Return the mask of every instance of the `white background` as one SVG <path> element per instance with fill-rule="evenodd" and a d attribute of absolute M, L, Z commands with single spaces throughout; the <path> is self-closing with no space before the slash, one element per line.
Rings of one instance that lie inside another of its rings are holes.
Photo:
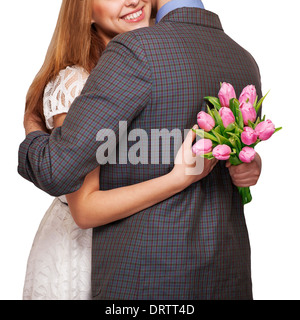
<path fill-rule="evenodd" d="M 206 9 L 213 11 L 220 16 L 225 32 L 246 49 L 251 52 L 260 67 L 264 93 L 272 89 L 265 103 L 263 112 L 278 126 L 284 126 L 283 130 L 256 148 L 263 158 L 263 171 L 258 185 L 252 188 L 253 200 L 245 209 L 252 250 L 252 267 L 254 299 L 300 299 L 300 218 L 299 201 L 300 197 L 299 150 L 299 82 L 300 68 L 299 35 L 300 31 L 299 14 L 299 0 L 253 0 L 249 1 L 233 0 L 203 0 Z M 5 300 L 21 299 L 27 259 L 35 233 L 42 218 L 53 199 L 17 175 L 17 158 L 19 145 L 24 138 L 23 123 L 23 115 L 25 96 L 31 82 L 42 63 L 55 26 L 61 0 L 15 0 L 0 2 L 1 59 L 1 127 L 1 183 L 0 282 L 0 299 Z"/>

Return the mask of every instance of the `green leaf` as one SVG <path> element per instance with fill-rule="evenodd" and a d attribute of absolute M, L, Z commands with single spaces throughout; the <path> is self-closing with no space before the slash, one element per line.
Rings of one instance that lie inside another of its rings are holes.
<path fill-rule="evenodd" d="M 256 113 L 258 113 L 261 106 L 267 95 L 269 94 L 270 90 L 269 90 L 265 96 L 261 98 L 255 107 Z"/>
<path fill-rule="evenodd" d="M 232 150 L 238 149 L 235 138 L 231 137 L 230 139 L 229 137 L 229 140 L 234 149 Z"/>
<path fill-rule="evenodd" d="M 258 98 L 258 96 L 256 96 L 256 98 L 253 106 L 254 106 L 255 109 L 257 104 Z"/>
<path fill-rule="evenodd" d="M 229 132 L 227 133 L 236 139 L 239 139 L 238 135 L 234 134 L 236 133 Z"/>
<path fill-rule="evenodd" d="M 221 105 L 219 99 L 215 97 L 213 97 L 207 96 L 209 97 L 204 97 L 204 99 L 208 100 L 218 111 L 221 107 Z"/>
<path fill-rule="evenodd" d="M 236 124 L 235 132 L 234 133 L 238 136 L 245 130 L 242 129 Z"/>
<path fill-rule="evenodd" d="M 221 139 L 220 141 L 219 136 L 216 136 L 217 140 L 218 140 L 218 144 L 222 144 Z M 214 131 L 216 135 L 216 131 L 212 130 L 213 133 Z"/>
<path fill-rule="evenodd" d="M 238 157 L 237 155 L 232 155 L 234 156 L 230 156 L 229 160 L 232 165 L 238 165 L 242 163 L 242 162 Z"/>
<path fill-rule="evenodd" d="M 216 126 L 214 129 L 217 133 L 221 134 L 221 129 L 220 125 Z"/>
<path fill-rule="evenodd" d="M 281 127 L 277 128 L 276 128 L 274 132 L 275 133 L 281 130 L 283 128 Z"/>
<path fill-rule="evenodd" d="M 209 160 L 210 160 L 214 159 L 214 155 L 213 157 L 212 152 L 208 153 L 200 156 Z"/>
<path fill-rule="evenodd" d="M 209 139 L 218 143 L 219 142 L 217 138 L 213 135 L 208 133 L 201 129 L 196 129 L 198 130 L 192 129 L 193 131 L 194 132 L 199 136 L 202 138 L 204 138 Z"/>
<path fill-rule="evenodd" d="M 237 116 L 237 111 L 239 108 L 240 103 L 239 102 L 236 98 L 232 98 L 231 100 L 230 98 L 230 104 L 229 106 L 235 117 Z"/>
<path fill-rule="evenodd" d="M 220 144 L 226 144 L 230 146 L 231 146 L 231 144 L 229 140 L 214 130 L 212 130 L 212 131 L 216 137 L 219 141 Z"/>
<path fill-rule="evenodd" d="M 249 120 L 248 121 L 248 126 L 252 128 L 253 130 L 254 128 L 254 123 Z"/>
<path fill-rule="evenodd" d="M 207 104 L 207 110 L 209 115 L 215 120 L 215 118 L 213 113 Z"/>
<path fill-rule="evenodd" d="M 231 99 L 230 102 L 229 106 L 231 110 L 234 115 L 235 118 L 236 116 L 236 109 L 234 105 L 234 99 Z"/>
<path fill-rule="evenodd" d="M 235 134 L 230 132 L 226 133 L 228 134 L 233 137 L 228 139 L 230 140 L 228 141 L 232 141 L 229 139 L 234 139 L 235 141 L 235 146 L 238 151 L 240 151 L 242 148 L 242 146 L 239 136 L 238 136 Z"/>
<path fill-rule="evenodd" d="M 238 113 L 237 116 L 237 123 L 239 127 L 243 130 L 244 126 L 243 118 L 241 110 L 240 109 L 236 112 Z"/>
<path fill-rule="evenodd" d="M 224 132 L 225 128 L 223 124 L 222 118 L 221 117 L 219 113 L 216 109 L 212 110 L 214 111 L 214 115 L 216 120 L 217 125 L 220 126 L 221 132 L 222 133 Z"/>
<path fill-rule="evenodd" d="M 236 124 L 234 123 L 232 123 L 228 125 L 227 128 L 226 127 L 224 132 L 227 132 L 225 133 L 230 132 L 234 130 L 235 130 L 236 126 Z"/>

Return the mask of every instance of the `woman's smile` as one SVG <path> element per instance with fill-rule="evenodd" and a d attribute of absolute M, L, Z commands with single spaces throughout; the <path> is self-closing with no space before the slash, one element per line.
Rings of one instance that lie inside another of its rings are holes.
<path fill-rule="evenodd" d="M 141 8 L 136 10 L 121 17 L 121 19 L 122 19 L 128 23 L 133 23 L 142 21 L 145 17 L 144 7 Z"/>

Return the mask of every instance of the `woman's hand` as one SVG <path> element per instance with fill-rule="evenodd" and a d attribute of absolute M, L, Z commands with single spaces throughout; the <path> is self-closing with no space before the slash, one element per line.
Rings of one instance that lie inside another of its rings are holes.
<path fill-rule="evenodd" d="M 229 161 L 227 161 L 226 166 L 229 170 L 230 175 L 232 179 L 233 184 L 238 187 L 248 187 L 253 186 L 257 183 L 261 173 L 262 165 L 261 159 L 258 153 L 256 153 L 254 160 L 250 163 L 244 163 L 239 165 L 233 166 L 235 165 L 231 165 Z"/>
<path fill-rule="evenodd" d="M 184 189 L 190 185 L 204 178 L 212 171 L 216 164 L 217 164 L 218 160 L 214 159 L 210 160 L 195 155 L 192 151 L 192 144 L 196 137 L 196 133 L 190 130 L 179 150 L 175 159 L 175 165 L 173 169 L 170 174 L 174 176 L 174 182 L 177 183 L 179 188 Z M 198 125 L 194 125 L 193 129 L 198 129 Z"/>

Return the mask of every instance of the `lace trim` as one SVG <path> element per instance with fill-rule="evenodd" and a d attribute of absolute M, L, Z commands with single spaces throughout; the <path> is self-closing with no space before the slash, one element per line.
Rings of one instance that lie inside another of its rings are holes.
<path fill-rule="evenodd" d="M 56 115 L 66 113 L 68 112 L 71 105 L 77 96 L 79 96 L 82 90 L 89 75 L 84 69 L 78 66 L 72 66 L 60 71 L 59 75 L 52 81 L 48 83 L 44 91 L 43 103 L 44 113 L 46 120 L 46 124 L 47 128 L 51 130 L 54 128 L 53 117 Z"/>

